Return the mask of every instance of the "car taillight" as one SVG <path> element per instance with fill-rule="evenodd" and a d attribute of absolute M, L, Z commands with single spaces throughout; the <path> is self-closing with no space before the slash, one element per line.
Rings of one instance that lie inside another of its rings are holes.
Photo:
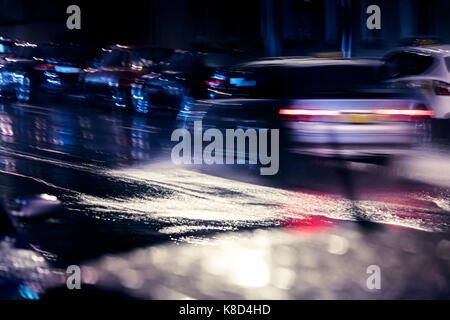
<path fill-rule="evenodd" d="M 375 108 L 374 113 L 378 115 L 393 116 L 401 116 L 422 117 L 430 117 L 434 115 L 434 112 L 430 110 L 422 110 L 402 109 L 376 109 Z"/>
<path fill-rule="evenodd" d="M 212 80 L 210 81 L 205 81 L 206 85 L 210 87 L 218 87 L 222 85 L 220 84 L 224 83 L 220 80 Z"/>
<path fill-rule="evenodd" d="M 36 66 L 35 67 L 34 69 L 38 71 L 49 71 L 54 70 L 55 65 L 50 63 L 46 63 L 44 64 L 40 64 Z"/>
<path fill-rule="evenodd" d="M 337 116 L 341 115 L 341 111 L 331 110 L 303 109 L 281 109 L 279 112 L 280 115 L 301 116 Z"/>
<path fill-rule="evenodd" d="M 227 79 L 227 77 L 223 75 L 218 73 L 214 73 L 209 80 L 205 81 L 206 85 L 213 88 L 222 86 L 224 84 Z"/>
<path fill-rule="evenodd" d="M 443 96 L 450 96 L 450 84 L 440 81 L 434 81 L 434 91 L 436 95 Z"/>
<path fill-rule="evenodd" d="M 435 115 L 434 112 L 422 104 L 417 104 L 413 109 L 389 108 L 383 108 L 368 110 L 364 113 L 359 112 L 333 110 L 319 109 L 301 109 L 297 108 L 287 109 L 280 109 L 279 114 L 282 120 L 290 121 L 313 122 L 333 122 L 337 121 L 341 122 L 360 123 L 371 123 L 387 121 L 389 122 L 393 121 L 394 122 L 398 121 L 402 122 L 407 121 L 423 121 Z"/>
<path fill-rule="evenodd" d="M 282 119 L 290 121 L 303 121 L 307 122 L 312 121 L 324 121 L 332 117 L 340 116 L 342 113 L 336 110 L 312 109 L 280 109 L 279 114 Z"/>

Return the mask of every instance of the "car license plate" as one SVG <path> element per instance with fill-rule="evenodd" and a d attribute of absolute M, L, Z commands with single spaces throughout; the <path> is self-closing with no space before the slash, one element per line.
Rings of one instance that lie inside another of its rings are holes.
<path fill-rule="evenodd" d="M 349 117 L 349 122 L 353 123 L 358 124 L 372 123 L 377 121 L 376 116 L 371 114 L 350 114 Z"/>

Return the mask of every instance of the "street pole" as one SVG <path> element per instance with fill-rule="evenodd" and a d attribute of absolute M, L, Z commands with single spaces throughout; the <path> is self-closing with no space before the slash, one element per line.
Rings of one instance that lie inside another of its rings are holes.
<path fill-rule="evenodd" d="M 281 53 L 281 45 L 278 14 L 279 13 L 277 0 L 261 0 L 261 26 L 262 36 L 264 43 L 264 54 L 267 56 L 279 56 Z"/>
<path fill-rule="evenodd" d="M 351 0 L 341 0 L 340 8 L 341 16 L 341 23 L 342 27 L 341 28 L 342 32 L 341 39 L 341 50 L 343 58 L 348 59 L 352 58 L 352 32 L 351 9 Z"/>

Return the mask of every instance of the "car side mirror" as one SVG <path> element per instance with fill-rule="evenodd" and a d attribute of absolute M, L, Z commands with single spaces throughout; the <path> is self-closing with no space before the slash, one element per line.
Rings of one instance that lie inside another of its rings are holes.
<path fill-rule="evenodd" d="M 10 215 L 24 221 L 35 220 L 39 220 L 46 219 L 55 214 L 61 207 L 61 201 L 59 201 L 57 197 L 51 195 L 45 194 L 18 199 L 15 202 L 19 205 L 18 209 L 10 212 Z"/>

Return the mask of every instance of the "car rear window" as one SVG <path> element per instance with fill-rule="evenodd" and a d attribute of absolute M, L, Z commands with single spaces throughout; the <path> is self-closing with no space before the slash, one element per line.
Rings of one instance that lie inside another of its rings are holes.
<path fill-rule="evenodd" d="M 434 61 L 434 58 L 428 55 L 416 53 L 408 52 L 403 52 L 394 54 L 387 58 L 384 64 L 380 70 L 380 77 L 385 80 L 417 75 L 421 74 L 427 71 L 432 65 Z"/>
<path fill-rule="evenodd" d="M 122 50 L 113 49 L 113 50 L 108 49 L 104 49 L 98 61 L 101 65 L 108 67 L 124 67 L 128 65 L 129 61 L 129 55 L 128 51 Z"/>
<path fill-rule="evenodd" d="M 241 86 L 241 90 L 247 90 L 247 97 L 258 98 L 287 98 L 310 97 L 340 96 L 344 94 L 352 94 L 364 88 L 372 88 L 378 84 L 375 78 L 376 66 L 361 66 L 353 65 L 351 66 L 292 67 L 294 68 L 280 67 L 276 68 L 260 68 L 253 71 L 249 71 L 243 72 L 243 79 L 236 78 L 234 81 L 238 79 Z"/>

